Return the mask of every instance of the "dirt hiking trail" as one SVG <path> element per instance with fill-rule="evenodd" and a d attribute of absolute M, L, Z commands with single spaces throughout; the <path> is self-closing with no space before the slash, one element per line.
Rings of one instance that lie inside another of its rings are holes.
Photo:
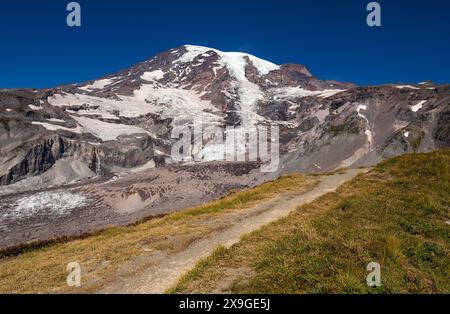
<path fill-rule="evenodd" d="M 286 216 L 293 211 L 300 205 L 306 204 L 327 193 L 335 191 L 340 185 L 352 179 L 361 173 L 367 172 L 369 169 L 350 169 L 343 172 L 331 175 L 325 175 L 318 177 L 319 183 L 311 190 L 303 193 L 299 192 L 295 193 L 291 192 L 283 193 L 276 197 L 262 202 L 246 211 L 244 215 L 234 223 L 223 229 L 212 233 L 206 237 L 192 243 L 182 251 L 172 254 L 161 254 L 151 257 L 152 261 L 150 266 L 130 276 L 118 276 L 98 293 L 163 293 L 177 283 L 181 276 L 191 269 L 202 259 L 208 256 L 219 246 L 229 247 L 238 242 L 242 236 L 257 230 L 263 226 Z"/>

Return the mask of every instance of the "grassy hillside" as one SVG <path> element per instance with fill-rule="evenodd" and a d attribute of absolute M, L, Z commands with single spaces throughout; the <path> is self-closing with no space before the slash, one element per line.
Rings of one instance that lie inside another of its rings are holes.
<path fill-rule="evenodd" d="M 169 254 L 182 250 L 194 241 L 204 237 L 217 229 L 223 228 L 223 224 L 242 210 L 284 192 L 291 191 L 302 191 L 310 189 L 315 185 L 317 179 L 297 174 L 293 174 L 248 190 L 235 192 L 219 200 L 197 207 L 178 212 L 161 218 L 156 218 L 136 225 L 124 227 L 115 227 L 84 238 L 65 242 L 57 243 L 41 248 L 32 248 L 16 256 L 5 257 L 0 259 L 0 293 L 73 292 L 91 292 L 102 286 L 119 267 L 136 258 L 161 253 Z M 66 265 L 71 262 L 79 262 L 82 267 L 82 276 L 83 288 L 74 290 L 69 289 L 66 284 Z"/>
<path fill-rule="evenodd" d="M 228 249 L 220 248 L 211 256 L 200 263 L 179 282 L 170 292 L 299 293 L 450 293 L 450 173 L 450 150 L 426 154 L 407 155 L 383 162 L 368 174 L 362 175 L 339 188 L 337 192 L 328 194 L 309 204 L 303 206 L 286 218 L 271 224 L 243 238 L 241 242 Z M 381 288 L 369 288 L 366 284 L 366 265 L 371 262 L 378 262 L 381 266 Z"/>

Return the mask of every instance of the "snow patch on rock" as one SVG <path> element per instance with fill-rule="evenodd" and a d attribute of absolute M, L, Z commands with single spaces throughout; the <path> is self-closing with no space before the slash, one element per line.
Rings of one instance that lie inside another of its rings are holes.
<path fill-rule="evenodd" d="M 114 140 L 121 135 L 141 134 L 143 133 L 150 134 L 149 132 L 141 128 L 135 126 L 122 124 L 110 123 L 89 118 L 85 117 L 78 117 L 72 115 L 71 117 L 77 121 L 82 128 L 82 133 L 89 133 L 105 141 Z"/>
<path fill-rule="evenodd" d="M 156 71 L 149 72 L 145 72 L 141 77 L 141 79 L 148 81 L 155 81 L 159 80 L 163 78 L 165 73 L 161 70 L 154 70 Z"/>
<path fill-rule="evenodd" d="M 269 90 L 270 94 L 274 95 L 273 100 L 282 100 L 309 97 L 316 96 L 314 97 L 326 98 L 330 97 L 338 93 L 345 91 L 345 90 L 336 89 L 330 90 L 313 91 L 304 89 L 300 87 L 284 87 L 280 88 L 273 88 Z"/>
<path fill-rule="evenodd" d="M 41 110 L 42 110 L 42 107 L 38 106 L 36 106 L 31 104 L 27 106 L 34 111 Z"/>
<path fill-rule="evenodd" d="M 64 123 L 65 121 L 61 119 L 53 118 L 51 118 L 49 119 L 46 120 L 52 122 Z"/>
<path fill-rule="evenodd" d="M 361 110 L 367 111 L 367 106 L 365 105 L 358 105 L 357 109 L 356 110 L 358 114 L 358 116 L 362 118 L 366 121 L 367 127 L 367 128 L 365 131 L 369 145 L 372 145 L 373 143 L 373 137 L 370 127 L 369 121 L 366 116 L 364 116 L 361 112 Z"/>
<path fill-rule="evenodd" d="M 50 131 L 62 130 L 78 134 L 89 133 L 105 141 L 113 140 L 117 139 L 120 135 L 143 134 L 147 134 L 151 135 L 149 132 L 141 128 L 135 126 L 122 124 L 110 123 L 98 120 L 80 116 L 71 115 L 72 118 L 78 122 L 77 128 L 69 128 L 62 126 L 44 122 L 40 122 L 34 121 L 31 123 L 34 125 L 39 125 Z"/>
<path fill-rule="evenodd" d="M 82 133 L 82 129 L 78 126 L 75 128 L 69 128 L 58 125 L 52 124 L 50 123 L 33 121 L 32 124 L 35 125 L 39 125 L 50 131 L 64 130 L 67 131 L 74 133 L 80 134 Z"/>
<path fill-rule="evenodd" d="M 89 91 L 97 89 L 102 89 L 111 84 L 115 82 L 110 79 L 103 79 L 95 81 L 92 84 L 86 85 L 82 87 L 79 87 L 79 89 L 87 91 Z"/>
<path fill-rule="evenodd" d="M 395 88 L 402 89 L 420 89 L 411 85 L 398 85 L 394 87 L 397 87 Z"/>
<path fill-rule="evenodd" d="M 426 100 L 422 100 L 424 101 L 421 101 L 415 105 L 411 106 L 411 111 L 416 112 L 420 110 L 427 101 Z"/>
<path fill-rule="evenodd" d="M 358 114 L 358 116 L 359 116 L 364 119 L 367 123 L 369 122 L 367 118 L 362 114 L 361 113 L 360 111 L 362 110 L 366 111 L 367 110 L 367 106 L 365 105 L 358 105 L 357 110 L 356 110 Z"/>

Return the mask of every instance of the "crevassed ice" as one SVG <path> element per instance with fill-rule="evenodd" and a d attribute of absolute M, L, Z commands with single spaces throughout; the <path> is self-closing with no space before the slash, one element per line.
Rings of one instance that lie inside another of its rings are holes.
<path fill-rule="evenodd" d="M 21 219 L 33 217 L 37 215 L 56 216 L 63 216 L 69 214 L 74 209 L 83 206 L 87 203 L 87 198 L 83 195 L 66 192 L 41 192 L 30 196 L 19 199 L 11 210 L 5 212 L 4 216 L 16 219 Z"/>

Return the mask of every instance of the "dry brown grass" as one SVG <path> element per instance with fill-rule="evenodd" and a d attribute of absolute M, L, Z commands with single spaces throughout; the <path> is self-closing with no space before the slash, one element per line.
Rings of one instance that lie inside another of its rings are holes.
<path fill-rule="evenodd" d="M 297 174 L 293 174 L 248 190 L 233 193 L 219 200 L 197 207 L 189 209 L 160 218 L 153 219 L 133 226 L 111 228 L 94 235 L 85 238 L 34 249 L 12 257 L 7 257 L 0 260 L 0 293 L 42 293 L 65 292 L 91 292 L 99 288 L 110 279 L 114 271 L 135 257 L 149 255 L 162 251 L 174 253 L 184 248 L 197 239 L 204 237 L 213 231 L 217 225 L 209 225 L 205 223 L 215 216 L 220 217 L 235 213 L 240 210 L 251 207 L 266 199 L 271 198 L 280 193 L 295 190 L 305 190 L 315 184 L 315 180 Z M 66 286 L 66 265 L 70 262 L 79 262 L 82 266 L 82 274 L 83 288 L 75 290 Z"/>

